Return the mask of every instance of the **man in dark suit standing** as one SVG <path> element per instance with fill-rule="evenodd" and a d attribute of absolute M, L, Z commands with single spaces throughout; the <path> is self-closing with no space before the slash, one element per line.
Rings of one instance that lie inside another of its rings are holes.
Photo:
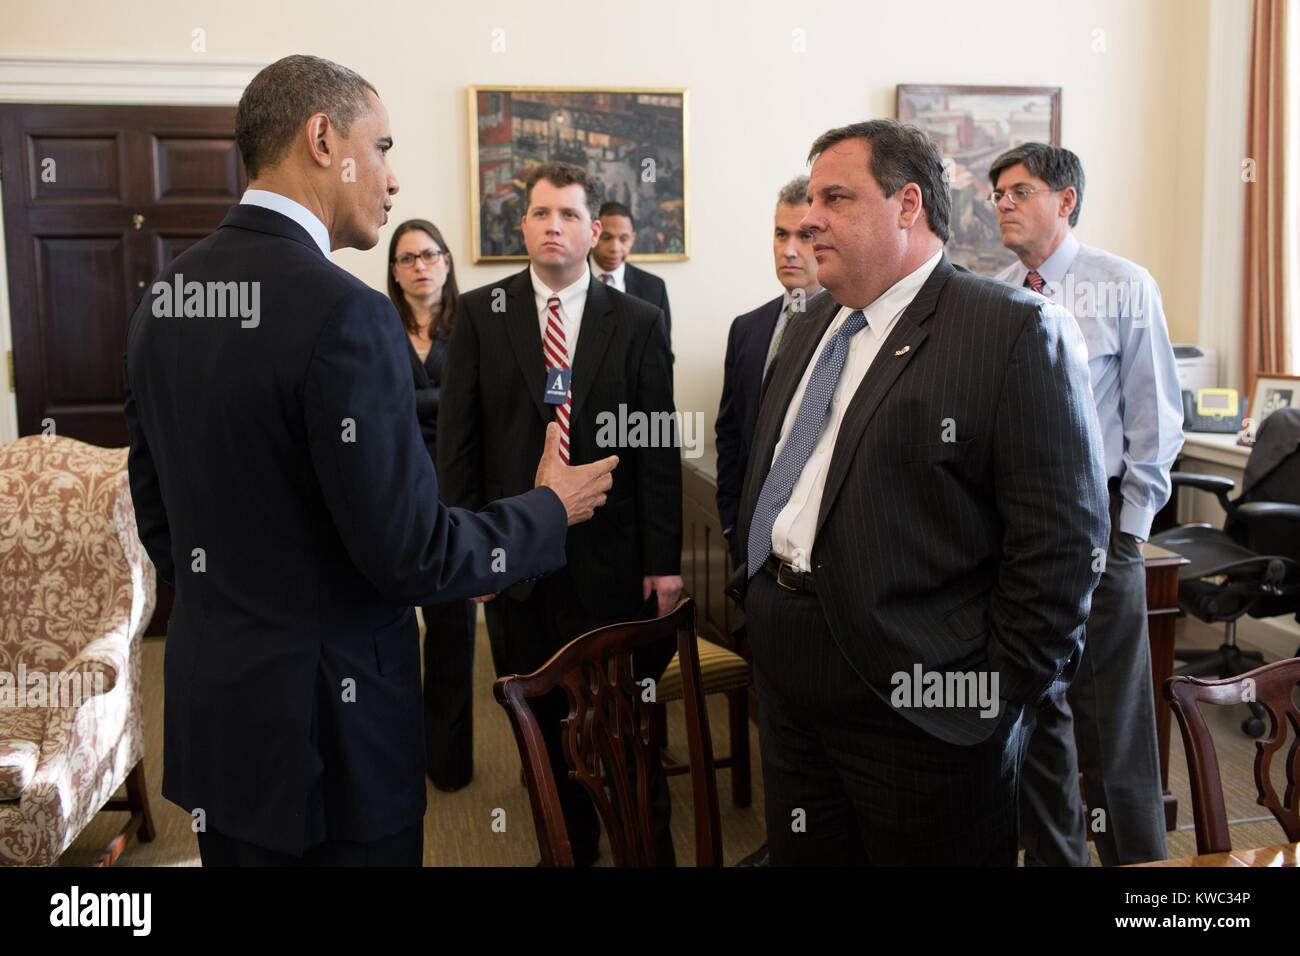
<path fill-rule="evenodd" d="M 721 402 L 715 425 L 717 460 L 717 507 L 734 566 L 744 562 L 742 543 L 736 533 L 737 514 L 757 418 L 763 380 L 792 321 L 805 312 L 808 299 L 820 291 L 811 234 L 800 225 L 807 212 L 807 176 L 797 176 L 781 189 L 776 207 L 773 240 L 776 274 L 784 294 L 733 320 L 727 342 Z"/>
<path fill-rule="evenodd" d="M 1034 709 L 1040 700 L 1063 691 L 1071 676 L 1108 532 L 1105 478 L 1082 337 L 1067 313 L 1041 297 L 953 267 L 943 254 L 951 202 L 939 151 L 923 132 L 885 119 L 828 131 L 813 144 L 808 217 L 824 294 L 783 341 L 762 402 L 739 521 L 748 564 L 734 578 L 745 609 L 755 665 L 771 863 L 1015 864 L 1017 857 L 1017 773 Z"/>
<path fill-rule="evenodd" d="M 600 232 L 594 189 L 584 169 L 567 163 L 548 163 L 535 168 L 528 178 L 522 230 L 531 265 L 520 273 L 463 295 L 448 353 L 439 420 L 438 464 L 448 502 L 470 508 L 523 489 L 550 420 L 562 426 L 562 448 L 574 463 L 589 461 L 618 446 L 621 462 L 606 504 L 595 520 L 568 538 L 566 568 L 537 582 L 487 597 L 485 612 L 497 674 L 530 673 L 575 637 L 598 626 L 667 613 L 681 597 L 681 467 L 675 429 L 643 428 L 641 442 L 630 427 L 637 421 L 675 420 L 670 358 L 660 310 L 593 279 L 586 259 Z M 569 779 L 559 734 L 568 703 L 560 691 L 533 704 L 548 744 L 575 859 L 581 864 L 595 860 L 600 830 L 595 810 L 582 785 Z M 672 863 L 667 783 L 657 771 L 653 791 L 660 863 Z M 636 660 L 638 676 L 658 678 L 674 651 L 669 645 Z"/>
<path fill-rule="evenodd" d="M 665 283 L 661 278 L 628 262 L 627 257 L 633 250 L 636 239 L 635 225 L 631 210 L 624 203 L 609 201 L 600 206 L 597 217 L 600 223 L 601 230 L 591 254 L 592 274 L 600 281 L 622 292 L 640 299 L 662 310 L 664 332 L 671 353 L 671 312 Z"/>
<path fill-rule="evenodd" d="M 260 71 L 243 94 L 236 115 L 236 134 L 251 186 L 217 231 L 182 253 L 152 287 L 130 321 L 125 363 L 130 479 L 140 536 L 161 576 L 176 586 L 165 659 L 164 796 L 192 812 L 204 865 L 420 864 L 425 803 L 423 729 L 418 634 L 412 606 L 468 597 L 562 567 L 567 524 L 586 519 L 604 499 L 614 458 L 580 469 L 561 462 L 557 429 L 536 472 L 536 488 L 472 514 L 439 504 L 437 476 L 418 429 L 402 324 L 387 298 L 328 261 L 332 248 L 373 248 L 398 185 L 386 162 L 392 143 L 386 112 L 373 87 L 352 71 L 317 57 L 291 55 Z M 507 571 L 493 560 L 502 550 L 512 557 Z"/>

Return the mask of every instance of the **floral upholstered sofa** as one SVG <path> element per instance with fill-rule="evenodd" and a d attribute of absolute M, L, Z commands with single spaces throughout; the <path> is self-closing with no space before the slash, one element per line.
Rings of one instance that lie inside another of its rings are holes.
<path fill-rule="evenodd" d="M 141 638 L 155 605 L 155 571 L 139 541 L 128 483 L 125 448 L 107 449 L 56 436 L 31 436 L 0 446 L 0 865 L 52 865 L 100 809 L 130 811 L 129 821 L 99 859 L 109 864 L 136 833 L 144 842 L 154 837 L 144 782 L 141 694 Z M 127 799 L 109 800 L 126 783 Z"/>

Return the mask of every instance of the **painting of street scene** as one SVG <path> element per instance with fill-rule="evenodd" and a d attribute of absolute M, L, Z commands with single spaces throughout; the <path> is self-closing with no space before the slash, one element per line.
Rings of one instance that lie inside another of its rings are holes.
<path fill-rule="evenodd" d="M 617 201 L 632 209 L 637 235 L 632 259 L 685 259 L 689 251 L 686 199 L 686 89 L 605 90 L 503 87 L 471 87 L 469 96 L 473 214 L 473 248 L 475 262 L 521 260 L 526 254 L 519 227 L 523 211 L 524 184 L 531 168 L 549 161 L 564 161 L 585 167 L 595 178 L 603 201 Z"/>
<path fill-rule="evenodd" d="M 952 200 L 952 234 L 945 250 L 952 261 L 984 275 L 993 275 L 1015 261 L 1015 255 L 1002 246 L 995 207 L 987 199 L 994 185 L 988 181 L 989 166 L 1003 151 L 1031 140 L 1060 146 L 1060 87 L 1028 88 L 898 85 L 897 92 L 897 119 L 925 130 L 938 144 L 949 172 Z"/>

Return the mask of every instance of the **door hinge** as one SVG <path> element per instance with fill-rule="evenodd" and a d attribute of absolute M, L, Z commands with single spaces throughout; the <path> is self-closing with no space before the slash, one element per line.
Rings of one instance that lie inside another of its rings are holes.
<path fill-rule="evenodd" d="M 16 384 L 14 366 L 14 361 L 13 350 L 6 350 L 6 363 L 8 378 L 9 392 L 16 392 Z"/>

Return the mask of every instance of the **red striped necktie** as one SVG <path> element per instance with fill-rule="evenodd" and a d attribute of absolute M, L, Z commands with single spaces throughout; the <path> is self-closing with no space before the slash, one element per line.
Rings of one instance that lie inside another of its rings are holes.
<path fill-rule="evenodd" d="M 1033 291 L 1042 295 L 1046 282 L 1043 278 L 1036 270 L 1030 270 L 1026 276 L 1025 285 Z"/>
<path fill-rule="evenodd" d="M 544 345 L 544 356 L 547 369 L 566 368 L 570 367 L 564 327 L 560 312 L 560 298 L 552 294 L 547 301 L 548 317 Z M 565 403 L 556 406 L 556 419 L 560 427 L 560 456 L 567 465 L 570 459 L 570 418 L 572 394 L 570 388 Z"/>

